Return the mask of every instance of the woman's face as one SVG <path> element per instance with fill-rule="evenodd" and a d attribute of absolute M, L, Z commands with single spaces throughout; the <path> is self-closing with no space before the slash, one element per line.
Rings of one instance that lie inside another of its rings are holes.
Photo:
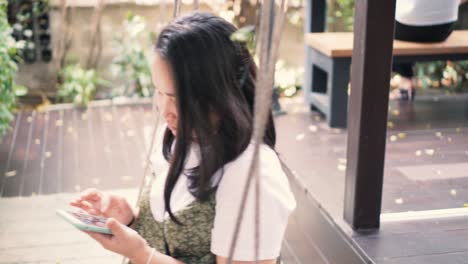
<path fill-rule="evenodd" d="M 173 76 L 172 70 L 168 62 L 161 58 L 161 56 L 156 52 L 153 62 L 153 69 L 152 74 L 153 82 L 156 88 L 154 95 L 153 102 L 157 104 L 160 113 L 165 120 L 169 128 L 175 137 L 177 130 L 178 112 L 177 114 L 176 99 L 175 94 L 176 94 L 174 77 Z"/>

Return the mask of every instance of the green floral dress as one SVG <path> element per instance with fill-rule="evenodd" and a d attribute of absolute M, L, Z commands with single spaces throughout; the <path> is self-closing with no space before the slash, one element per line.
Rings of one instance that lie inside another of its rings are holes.
<path fill-rule="evenodd" d="M 208 201 L 202 202 L 195 200 L 188 206 L 182 210 L 175 213 L 176 218 L 184 225 L 178 225 L 169 218 L 165 218 L 164 222 L 158 222 L 153 216 L 150 205 L 150 199 L 151 183 L 143 190 L 139 205 L 140 211 L 134 228 L 148 243 L 152 247 L 162 253 L 168 253 L 173 257 L 185 263 L 208 264 L 216 264 L 216 256 L 210 251 L 211 241 L 211 234 L 215 213 L 215 193 L 212 193 Z M 164 235 L 166 238 L 168 248 L 166 249 L 164 241 Z"/>

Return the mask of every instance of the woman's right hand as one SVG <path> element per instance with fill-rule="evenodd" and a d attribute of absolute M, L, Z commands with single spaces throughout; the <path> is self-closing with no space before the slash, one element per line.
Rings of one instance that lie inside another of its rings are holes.
<path fill-rule="evenodd" d="M 106 193 L 94 188 L 89 188 L 91 189 L 87 189 L 80 194 L 80 197 L 68 203 L 72 206 L 78 207 L 83 210 L 92 215 L 103 216 L 109 218 L 111 217 L 114 218 L 121 223 L 125 225 L 129 224 L 135 216 L 132 208 L 129 204 L 127 200 L 123 197 L 116 195 Z"/>

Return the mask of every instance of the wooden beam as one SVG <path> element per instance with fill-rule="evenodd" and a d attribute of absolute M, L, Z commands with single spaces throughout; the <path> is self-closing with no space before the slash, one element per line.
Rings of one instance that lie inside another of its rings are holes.
<path fill-rule="evenodd" d="M 345 187 L 344 218 L 354 230 L 379 228 L 381 207 L 387 119 L 389 85 L 391 69 L 395 6 L 395 0 L 384 1 L 366 0 L 355 0 L 355 6 L 354 47 L 352 56 L 351 77 L 351 91 L 348 110 L 347 168 L 346 173 Z"/>
<path fill-rule="evenodd" d="M 305 0 L 305 10 L 304 33 L 306 34 L 314 32 L 324 32 L 325 28 L 326 16 L 326 0 Z M 309 98 L 311 94 L 312 90 L 313 74 L 313 69 L 311 61 L 312 57 L 312 52 L 310 48 L 305 44 L 304 49 L 305 58 L 304 56 L 304 84 L 303 84 L 306 101 L 309 106 L 312 106 Z M 318 110 L 315 107 L 314 110 Z"/>
<path fill-rule="evenodd" d="M 393 47 L 393 56 L 409 56 L 424 55 L 429 56 L 433 55 L 454 54 L 468 54 L 468 30 L 454 30 L 445 42 L 429 43 L 422 43 L 394 40 Z M 353 32 L 321 32 L 317 33 L 306 33 L 304 37 L 305 46 L 313 48 L 330 57 L 351 57 L 353 49 Z"/>
<path fill-rule="evenodd" d="M 305 8 L 306 12 L 304 28 L 305 33 L 316 32 L 325 32 L 326 14 L 326 0 L 306 0 L 306 4 Z"/>

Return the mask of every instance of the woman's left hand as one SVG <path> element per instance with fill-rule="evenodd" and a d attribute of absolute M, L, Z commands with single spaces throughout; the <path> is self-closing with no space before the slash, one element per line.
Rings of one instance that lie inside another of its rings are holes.
<path fill-rule="evenodd" d="M 87 231 L 83 231 L 93 238 L 99 243 L 106 249 L 114 252 L 124 256 L 131 260 L 138 259 L 146 259 L 145 257 L 150 255 L 151 249 L 148 245 L 145 239 L 140 236 L 136 231 L 120 223 L 116 220 L 112 218 L 109 218 L 106 223 L 106 226 L 111 230 L 113 235 L 109 235 L 100 233 Z"/>

